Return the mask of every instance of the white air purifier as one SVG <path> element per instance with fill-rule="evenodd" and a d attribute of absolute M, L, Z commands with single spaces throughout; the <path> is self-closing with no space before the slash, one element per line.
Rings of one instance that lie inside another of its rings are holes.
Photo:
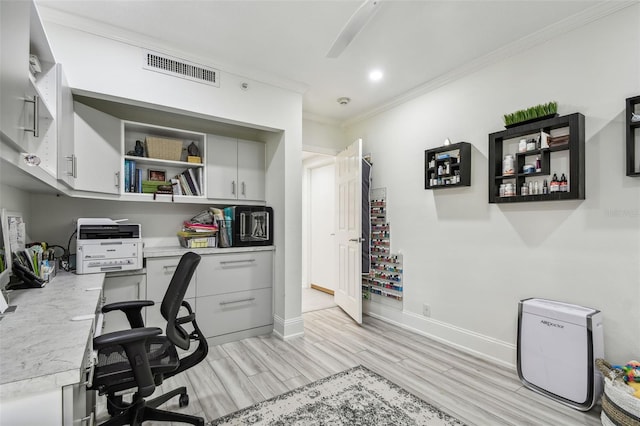
<path fill-rule="evenodd" d="M 530 389 L 578 410 L 585 411 L 591 409 L 598 399 L 602 391 L 602 376 L 595 366 L 595 359 L 604 357 L 602 314 L 598 310 L 551 300 L 531 298 L 519 302 L 517 353 L 517 368 L 519 377 L 523 384 Z"/>

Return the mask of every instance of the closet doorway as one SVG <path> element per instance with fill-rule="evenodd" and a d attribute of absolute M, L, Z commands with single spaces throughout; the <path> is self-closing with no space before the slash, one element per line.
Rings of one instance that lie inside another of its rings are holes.
<path fill-rule="evenodd" d="M 335 230 L 334 226 L 335 218 L 335 157 L 330 155 L 305 153 L 303 163 L 303 251 L 302 313 L 336 306 L 333 295 L 335 289 L 337 276 L 337 259 L 335 255 Z"/>

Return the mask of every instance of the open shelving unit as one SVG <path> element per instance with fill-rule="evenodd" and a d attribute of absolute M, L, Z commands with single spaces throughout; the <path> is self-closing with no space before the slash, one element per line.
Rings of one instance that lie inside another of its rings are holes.
<path fill-rule="evenodd" d="M 550 118 L 535 122 L 512 127 L 506 130 L 489 134 L 489 203 L 503 203 L 566 200 L 585 200 L 585 123 L 584 116 L 578 112 L 570 115 Z M 549 180 L 554 173 L 567 175 L 569 183 L 569 190 L 565 192 L 555 192 L 546 194 L 522 195 L 521 186 L 533 178 L 543 177 Z M 569 141 L 564 145 L 540 148 L 520 153 L 516 149 L 518 139 L 522 137 L 539 136 L 541 132 L 554 136 L 561 135 L 569 135 Z M 524 173 L 523 169 L 528 157 L 540 156 L 541 164 L 541 172 Z M 503 175 L 503 159 L 506 154 L 513 154 L 516 173 L 512 175 Z M 500 196 L 500 184 L 509 182 L 515 184 L 516 192 L 515 196 Z"/>
<path fill-rule="evenodd" d="M 363 274 L 362 281 L 363 298 L 371 300 L 376 295 L 385 299 L 392 299 L 399 302 L 403 301 L 403 263 L 401 254 L 392 254 L 390 250 L 390 226 L 386 219 L 386 189 L 371 189 L 370 214 L 370 256 L 371 266 L 369 274 Z"/>
<path fill-rule="evenodd" d="M 632 113 L 640 114 L 640 95 L 626 99 L 626 156 L 627 160 L 626 169 L 626 175 L 630 177 L 640 177 L 640 121 L 633 122 L 631 121 Z"/>
<path fill-rule="evenodd" d="M 467 142 L 461 142 L 444 146 L 432 149 L 425 150 L 425 189 L 441 189 L 458 187 L 471 185 L 471 144 Z"/>

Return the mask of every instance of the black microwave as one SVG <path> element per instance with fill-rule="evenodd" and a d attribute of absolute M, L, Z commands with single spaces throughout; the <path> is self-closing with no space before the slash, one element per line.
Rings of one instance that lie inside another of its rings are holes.
<path fill-rule="evenodd" d="M 224 209 L 226 233 L 228 240 L 227 246 L 234 247 L 257 246 L 262 246 L 273 245 L 273 208 L 264 206 L 232 206 Z M 225 232 L 222 228 L 219 232 Z"/>

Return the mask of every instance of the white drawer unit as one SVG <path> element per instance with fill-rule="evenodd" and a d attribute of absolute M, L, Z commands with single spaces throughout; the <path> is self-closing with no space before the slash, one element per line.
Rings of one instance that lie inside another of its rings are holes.
<path fill-rule="evenodd" d="M 196 302 L 197 320 L 202 331 L 207 338 L 215 337 L 227 334 L 260 327 L 272 324 L 272 288 L 237 292 L 210 296 L 198 297 Z"/>
<path fill-rule="evenodd" d="M 197 293 L 198 297 L 264 288 L 272 288 L 273 263 L 271 251 L 263 251 L 261 252 L 252 252 L 208 255 L 204 256 L 198 268 Z"/>

